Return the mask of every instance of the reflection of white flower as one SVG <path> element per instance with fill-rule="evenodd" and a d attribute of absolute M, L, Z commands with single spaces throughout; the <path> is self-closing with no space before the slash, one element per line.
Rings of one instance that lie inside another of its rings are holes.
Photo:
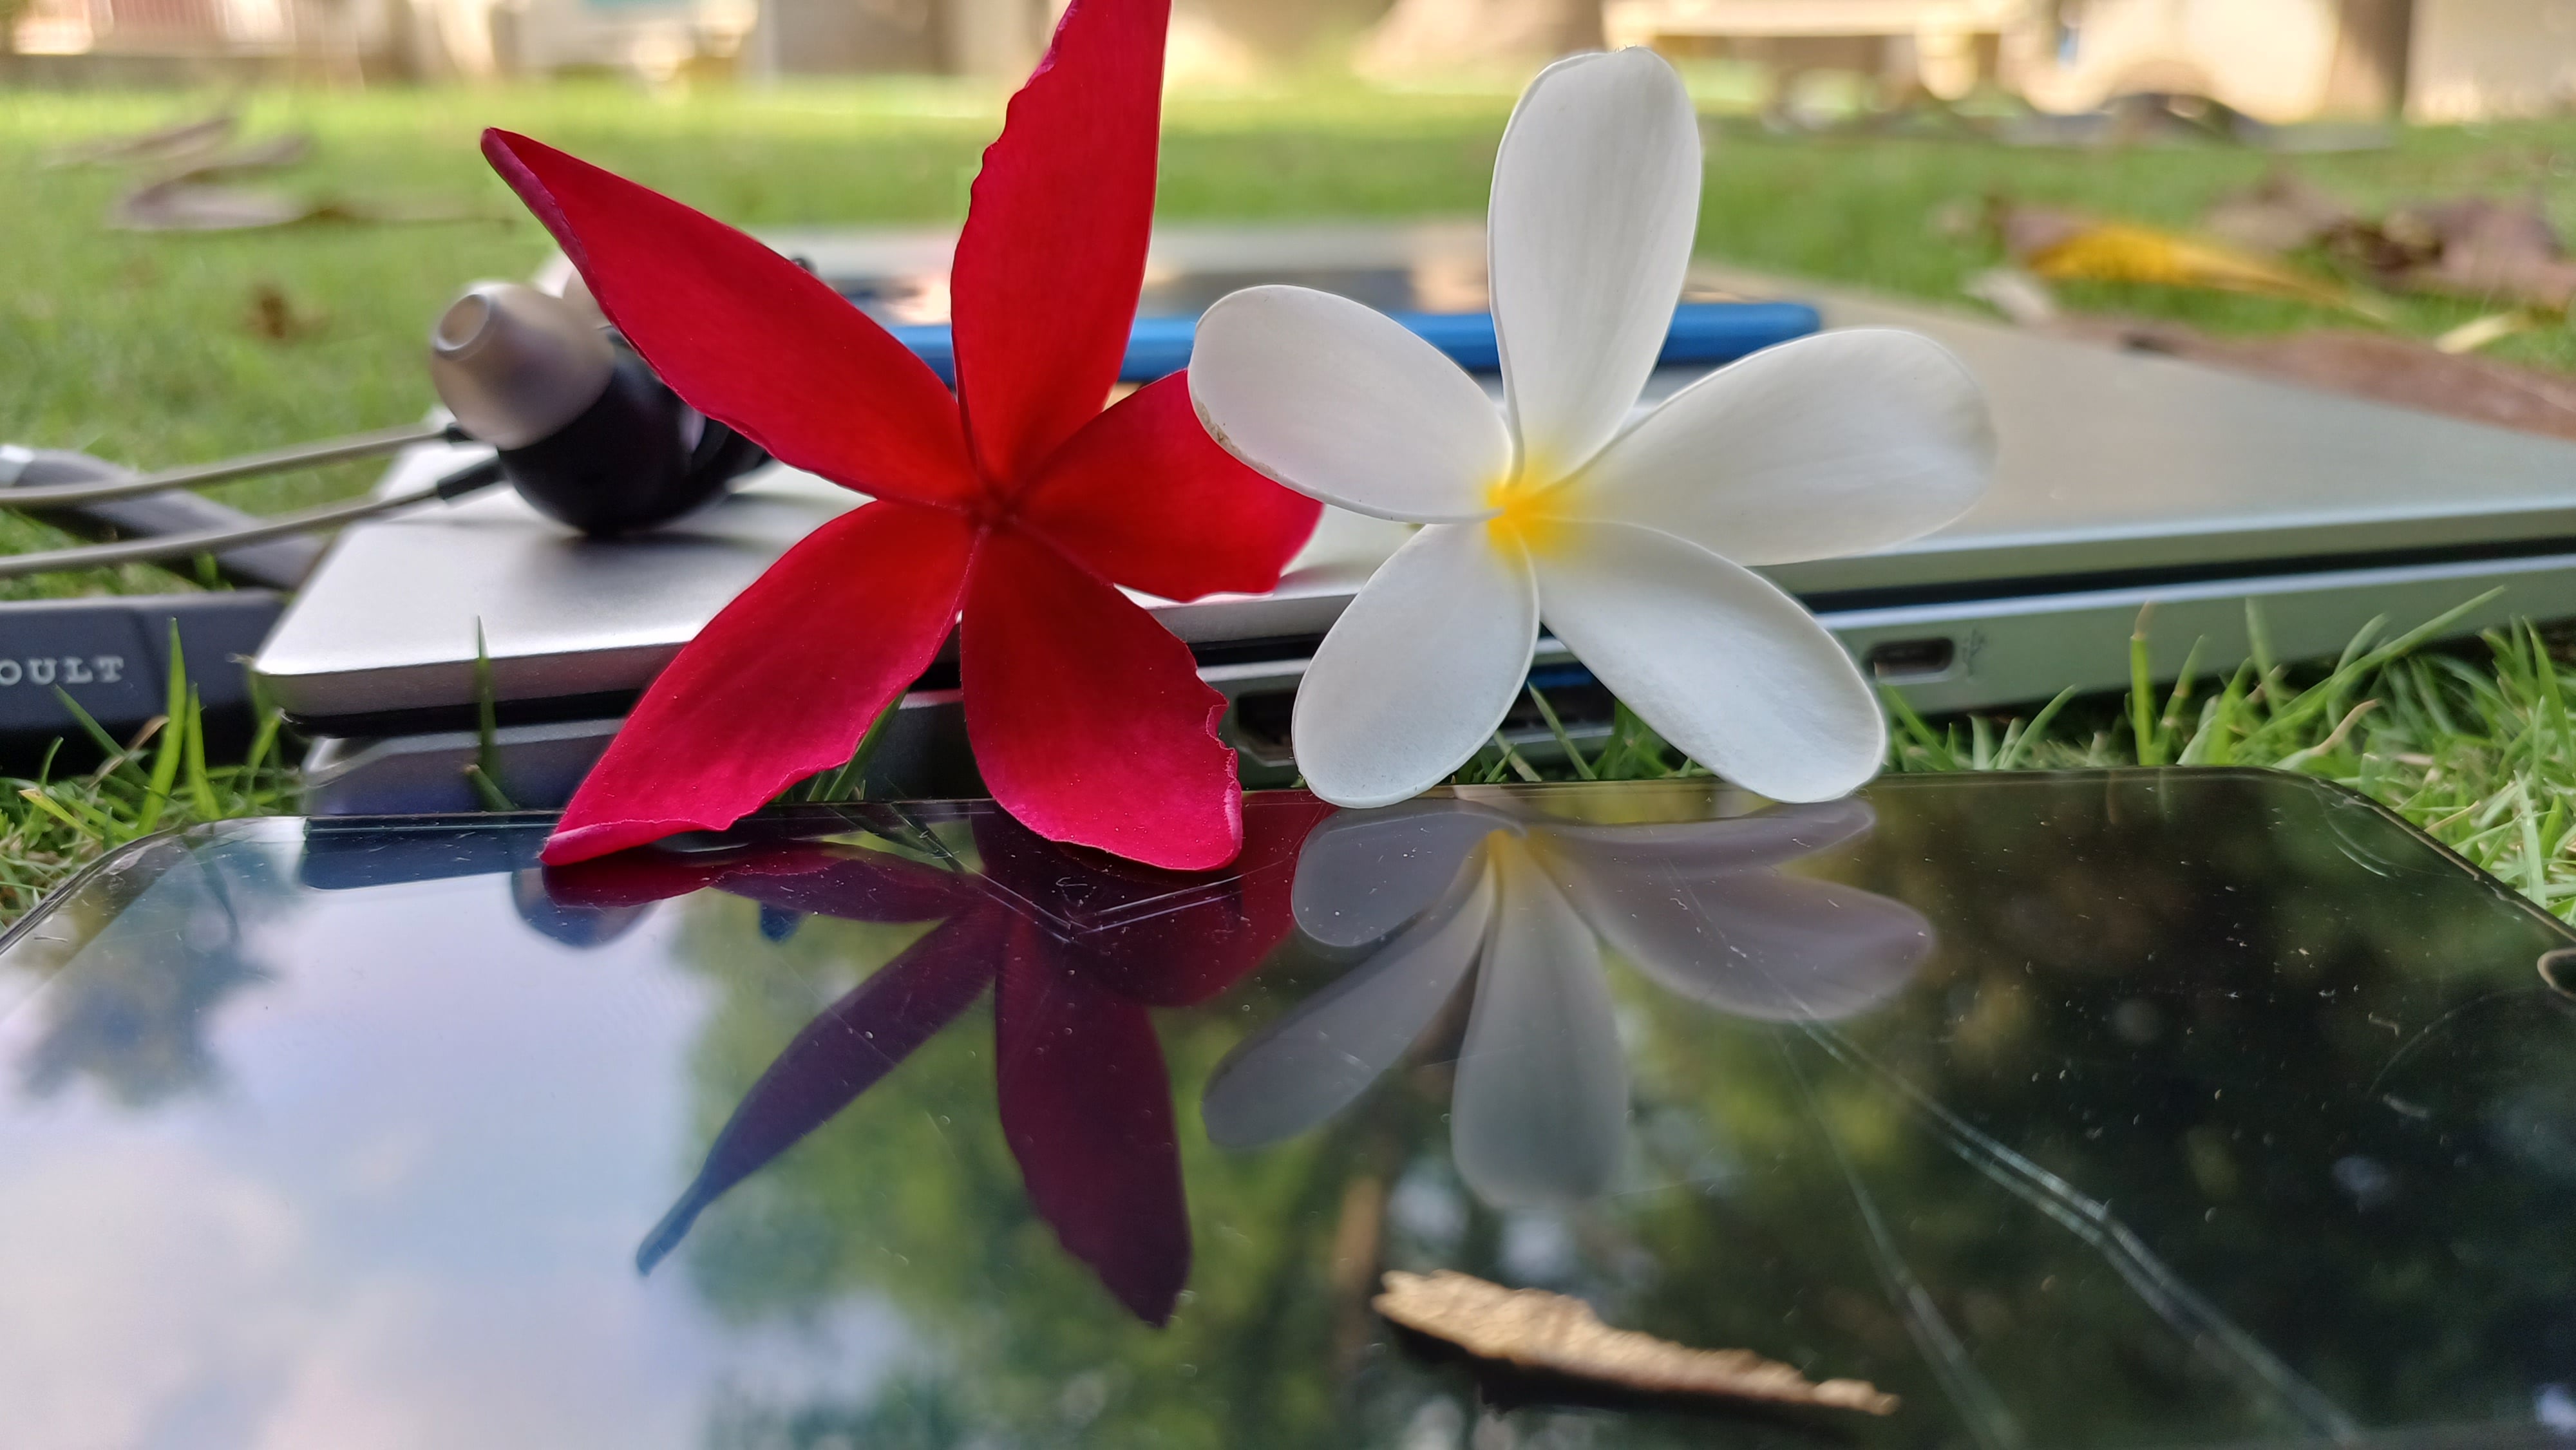
<path fill-rule="evenodd" d="M 1676 74 L 1650 51 L 1574 56 L 1545 70 L 1516 107 L 1495 166 L 1489 217 L 1489 274 L 1508 416 L 1499 418 L 1478 384 L 1423 340 L 1357 303 L 1297 287 L 1254 287 L 1223 299 L 1201 319 L 1189 379 L 1201 417 L 1230 452 L 1288 486 L 1356 512 L 1425 525 L 1378 572 L 1322 643 L 1295 702 L 1292 745 L 1310 788 L 1340 805 L 1386 805 L 1441 782 L 1491 738 L 1521 690 L 1541 622 L 1667 740 L 1744 787 L 1781 800 L 1830 799 L 1868 779 L 1885 753 L 1885 726 L 1873 693 L 1837 642 L 1787 594 L 1745 568 L 1868 551 L 1921 535 L 1960 515 L 1982 491 L 1993 456 L 1992 430 L 1973 380 L 1943 348 L 1915 335 L 1874 329 L 1824 334 L 1767 350 L 1694 384 L 1622 432 L 1668 329 L 1692 248 L 1701 172 L 1696 116 Z"/>
<path fill-rule="evenodd" d="M 1933 943 L 1929 922 L 1901 903 L 1852 887 L 1781 874 L 1781 864 L 1866 834 L 1875 820 L 1867 805 L 1849 800 L 1718 821 L 1606 826 L 1530 817 L 1452 798 L 1337 816 L 1307 838 L 1291 892 L 1299 930 L 1329 948 L 1378 947 L 1340 979 L 1236 1049 L 1211 1079 L 1201 1109 L 1212 1141 L 1236 1148 L 1270 1142 L 1307 1130 L 1350 1103 L 1414 1043 L 1472 967 L 1478 974 L 1452 1096 L 1451 1145 L 1462 1178 L 1488 1201 L 1507 1206 L 1556 1204 L 1598 1195 L 1616 1170 L 1628 1105 L 1628 1080 L 1600 955 L 1603 940 L 1663 988 L 1742 1017 L 1778 1022 L 1840 1020 L 1885 1000 L 1908 980 Z"/>

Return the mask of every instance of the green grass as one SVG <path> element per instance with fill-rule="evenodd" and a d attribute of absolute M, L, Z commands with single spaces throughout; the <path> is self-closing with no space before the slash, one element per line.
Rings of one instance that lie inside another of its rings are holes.
<path fill-rule="evenodd" d="M 2306 667 L 2259 659 L 2108 701 L 2060 697 L 2035 711 L 1926 723 L 1893 691 L 1888 696 L 1897 727 L 1887 768 L 1893 771 L 1997 770 L 2180 764 L 2270 766 L 2333 781 L 2372 797 L 2562 917 L 2576 922 L 2576 719 L 2576 669 L 2558 662 L 2536 629 L 2487 633 L 2478 648 L 2424 649 L 2445 619 L 2387 638 L 2378 623 L 2356 638 L 2340 660 Z M 294 773 L 277 762 L 275 717 L 266 721 L 245 765 L 208 767 L 193 707 L 173 680 L 173 710 L 123 747 L 102 739 L 106 763 L 82 774 L 0 782 L 0 921 L 16 919 L 42 894 L 102 851 L 155 829 L 292 810 Z M 1501 744 L 1459 774 L 1462 784 L 1551 779 L 1653 780 L 1707 773 L 1672 750 L 1622 706 L 1611 738 L 1587 749 L 1560 734 L 1561 761 L 1533 762 Z M 794 800 L 836 799 L 857 772 L 848 766 L 790 790 Z M 878 739 L 871 729 L 854 764 L 863 763 Z"/>
<path fill-rule="evenodd" d="M 875 81 L 654 97 L 607 84 L 477 90 L 258 93 L 246 107 L 246 134 L 308 129 L 318 141 L 312 161 L 260 183 L 355 201 L 431 201 L 481 219 L 406 226 L 324 223 L 268 232 L 196 236 L 112 233 L 99 220 L 127 173 L 44 164 L 62 144 L 200 114 L 210 100 L 164 95 L 0 93 L 0 440 L 91 450 L 131 464 L 162 465 L 415 418 L 432 400 L 417 356 L 429 318 L 468 279 L 529 274 L 549 244 L 479 159 L 474 137 L 488 123 L 524 129 L 746 227 L 955 222 L 980 152 L 999 124 L 999 93 L 952 83 Z M 1957 224 L 1999 193 L 2183 226 L 2220 193 L 2257 179 L 2272 159 L 2243 149 L 2191 144 L 2108 152 L 2013 149 L 1961 137 L 1783 138 L 1713 117 L 1701 250 L 1733 262 L 1958 302 L 1961 281 L 1999 257 L 1991 238 Z M 1477 215 L 1510 97 L 1498 90 L 1409 95 L 1320 86 L 1273 93 L 1177 95 L 1168 110 L 1160 209 L 1170 218 Z M 2302 172 L 2363 204 L 2462 191 L 2543 196 L 2562 225 L 2576 230 L 2576 123 L 2544 122 L 2481 130 L 2409 130 L 2393 152 L 2299 158 Z M 2068 288 L 2069 300 L 2244 332 L 2350 319 L 2292 302 L 2096 285 Z M 360 490 L 371 473 L 360 464 L 329 473 L 238 484 L 215 495 L 264 511 Z M 2485 310 L 2470 300 L 2399 299 L 2392 326 L 2428 337 Z M 2496 355 L 2576 366 L 2576 339 L 2558 328 L 2507 340 Z M 249 321 L 261 290 L 274 288 L 305 327 L 284 341 L 263 336 Z M 137 569 L 117 578 L 51 578 L 15 590 L 169 587 L 171 577 Z M 35 538 L 18 526 L 0 545 L 23 548 Z"/>
<path fill-rule="evenodd" d="M 103 757 L 94 769 L 57 778 L 50 753 L 34 778 L 0 780 L 8 795 L 0 804 L 0 920 L 15 920 L 55 885 L 101 853 L 158 830 L 235 817 L 279 814 L 293 809 L 294 771 L 281 759 L 279 717 L 271 712 L 263 718 L 241 763 L 209 764 L 201 703 L 185 672 L 184 658 L 174 624 L 164 711 L 126 743 L 114 740 L 63 694 Z"/>
<path fill-rule="evenodd" d="M 82 449 L 141 466 L 165 465 L 414 418 L 431 403 L 418 352 L 429 317 L 466 280 L 528 275 L 548 243 L 482 164 L 473 141 L 484 124 L 528 131 L 746 227 L 953 222 L 1000 115 L 1000 93 L 955 83 L 868 81 L 654 96 L 607 84 L 473 90 L 259 93 L 247 104 L 247 135 L 302 127 L 318 141 L 312 161 L 260 182 L 354 202 L 442 203 L 474 219 L 425 225 L 320 224 L 269 232 L 200 236 L 118 234 L 99 221 L 126 174 L 45 164 L 60 145 L 200 114 L 204 97 L 0 92 L 0 441 Z M 2576 754 L 2562 698 L 2576 686 L 2531 635 L 2491 640 L 2492 656 L 2370 650 L 2309 671 L 2259 664 L 2170 692 L 2140 691 L 2119 712 L 2077 701 L 2045 725 L 1981 717 L 1904 729 L 1894 769 L 2004 768 L 2149 759 L 2279 765 L 2353 783 L 2562 912 L 2571 910 L 2567 794 Z M 1728 262 L 1947 301 L 1999 252 L 1971 220 L 1988 196 L 2006 195 L 2185 227 L 2220 193 L 2257 180 L 2273 158 L 2210 143 L 2096 152 L 2007 149 L 1963 135 L 1778 138 L 1742 121 L 1713 117 L 1700 248 Z M 1279 91 L 1176 95 L 1168 109 L 1160 209 L 1167 218 L 1476 216 L 1511 95 L 1496 89 L 1396 94 L 1319 83 Z M 277 767 L 191 772 L 183 724 L 114 755 L 102 773 L 9 784 L 0 806 L 0 913 L 13 915 L 68 868 L 143 827 L 283 808 L 292 783 Z M 2540 197 L 2563 228 L 2576 229 L 2576 121 L 2406 132 L 2391 152 L 2295 158 L 2297 170 L 2362 205 L 2461 192 Z M 2352 320 L 2290 302 L 2129 287 L 2067 287 L 2068 302 L 2250 333 Z M 242 507 L 270 512 L 359 491 L 371 474 L 364 465 L 216 490 Z M 139 567 L 0 585 L 0 597 L 195 587 L 177 575 Z M 2390 304 L 2393 329 L 2427 337 L 2487 310 L 2475 301 L 2405 298 Z M 1587 771 L 1651 775 L 1680 765 L 1633 725 Z M 2576 341 L 2562 327 L 2508 339 L 2495 356 L 2576 367 Z M 261 291 L 280 294 L 300 325 L 281 341 L 250 324 Z M 0 517 L 0 551 L 62 542 L 42 526 Z M 1501 778 L 1529 767 L 1498 754 L 1478 768 Z"/>
<path fill-rule="evenodd" d="M 2576 731 L 2567 702 L 2576 696 L 2576 669 L 2560 663 L 2534 627 L 2487 632 L 2476 647 L 2427 648 L 2449 616 L 2388 637 L 2384 620 L 2368 626 L 2336 661 L 2303 665 L 2256 659 L 2160 687 L 2145 681 L 2148 618 L 2142 617 L 2131 655 L 2138 684 L 2117 701 L 2077 699 L 2071 690 L 2035 710 L 1927 723 L 1892 689 L 1886 695 L 1896 726 L 1887 767 L 1894 772 L 1985 771 L 2149 765 L 2262 766 L 2327 779 L 2371 797 L 2563 918 L 2576 922 Z M 1661 779 L 1708 773 L 1665 745 L 1622 705 L 1611 738 L 1587 752 L 1558 729 L 1561 763 L 1533 763 L 1499 741 L 1458 777 L 1462 784 L 1551 779 Z"/>

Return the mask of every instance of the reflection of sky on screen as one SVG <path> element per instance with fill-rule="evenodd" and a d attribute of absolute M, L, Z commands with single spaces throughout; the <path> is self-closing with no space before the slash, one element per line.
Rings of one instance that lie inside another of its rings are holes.
<path fill-rule="evenodd" d="M 321 893 L 262 933 L 251 954 L 278 974 L 221 1002 L 206 1033 L 221 1076 L 209 1089 L 141 1110 L 121 1108 L 79 1079 L 42 1104 L 26 1102 L 13 1072 L 48 1016 L 42 994 L 0 1023 L 15 1103 L 0 1130 L 0 1394 L 13 1450 L 561 1445 L 678 1446 L 700 1439 L 717 1395 L 772 1402 L 860 1392 L 901 1341 L 892 1312 L 868 1305 L 807 1331 L 726 1332 L 702 1308 L 681 1264 L 639 1281 L 630 1256 L 694 1164 L 688 1061 L 708 992 L 668 962 L 678 913 L 664 912 L 609 946 L 579 952 L 536 936 L 513 916 L 505 876 L 367 890 L 364 913 Z M 479 954 L 428 943 L 492 943 Z"/>

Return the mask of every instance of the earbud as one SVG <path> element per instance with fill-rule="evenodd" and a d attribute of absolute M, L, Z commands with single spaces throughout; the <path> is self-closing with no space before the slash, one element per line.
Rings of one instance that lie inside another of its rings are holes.
<path fill-rule="evenodd" d="M 585 533 L 613 535 L 646 529 L 688 513 L 714 498 L 762 456 L 753 444 L 690 409 L 621 342 L 568 302 L 522 285 L 494 281 L 471 287 L 451 304 L 431 330 L 430 372 L 437 391 L 466 434 L 495 446 L 508 481 L 538 510 Z"/>

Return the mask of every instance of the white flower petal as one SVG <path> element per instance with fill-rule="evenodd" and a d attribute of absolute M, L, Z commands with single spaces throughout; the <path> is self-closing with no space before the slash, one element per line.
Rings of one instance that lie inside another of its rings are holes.
<path fill-rule="evenodd" d="M 1916 538 L 1959 517 L 1980 498 L 1992 473 L 1997 445 L 1983 395 L 1963 364 L 1931 339 L 1889 328 L 1816 334 L 1762 351 L 1686 387 L 1609 445 L 1578 478 L 1551 496 L 1551 506 L 1569 517 L 1640 524 L 1676 534 L 1746 565 L 1786 563 L 1864 552 Z"/>
<path fill-rule="evenodd" d="M 1339 812 L 1309 834 L 1300 847 L 1290 894 L 1293 918 L 1301 932 L 1330 947 L 1349 948 L 1368 944 L 1406 925 L 1450 894 L 1481 842 L 1498 830 L 1517 835 L 1520 827 L 1514 817 L 1470 802 L 1440 798 L 1375 810 Z"/>
<path fill-rule="evenodd" d="M 1632 525 L 1565 523 L 1535 561 L 1546 625 L 1614 693 L 1675 747 L 1742 787 L 1780 801 L 1819 801 L 1846 794 L 1876 774 L 1886 753 L 1886 728 L 1878 700 L 1847 653 L 1809 613 L 1776 586 L 1704 548 L 1665 533 Z"/>
<path fill-rule="evenodd" d="M 1462 891 L 1457 891 L 1381 951 L 1240 1045 L 1215 1069 L 1202 1098 L 1202 1116 L 1211 1141 L 1228 1148 L 1248 1148 L 1294 1136 L 1326 1120 L 1351 1102 L 1402 1056 L 1449 1000 L 1486 938 L 1493 901 L 1490 871 L 1478 860 Z"/>
<path fill-rule="evenodd" d="M 1831 1021 L 1850 1017 L 1889 999 L 1909 981 L 1935 942 L 1928 920 L 1900 902 L 1854 887 L 1759 870 L 1692 877 L 1609 871 L 1585 864 L 1568 873 L 1569 895 L 1610 946 L 1667 989 L 1742 1017 L 1768 1021 Z"/>
<path fill-rule="evenodd" d="M 1606 1190 L 1619 1164 L 1628 1105 L 1627 1070 L 1593 933 L 1518 842 L 1497 840 L 1489 852 L 1498 895 L 1452 1090 L 1452 1149 L 1461 1176 L 1482 1198 L 1499 1207 L 1563 1207 Z"/>
<path fill-rule="evenodd" d="M 1389 805 L 1443 782 L 1489 741 L 1523 688 L 1537 634 L 1537 595 L 1525 560 L 1496 546 L 1483 524 L 1428 526 L 1396 552 L 1359 593 L 1325 637 L 1300 684 L 1290 723 L 1293 753 L 1308 788 L 1328 802 L 1357 807 Z"/>
<path fill-rule="evenodd" d="M 1751 815 L 1724 819 L 1641 824 L 1599 825 L 1543 819 L 1529 821 L 1528 828 L 1542 834 L 1548 853 L 1589 871 L 1659 878 L 1751 869 L 1782 864 L 1867 834 L 1875 825 L 1874 810 L 1864 801 L 1848 798 L 1820 803 L 1776 806 Z"/>
<path fill-rule="evenodd" d="M 1187 375 L 1196 410 L 1213 438 L 1245 463 L 1288 487 L 1359 513 L 1414 522 L 1462 521 L 1491 515 L 1485 495 L 1511 468 L 1511 437 L 1481 385 L 1428 342 L 1361 303 L 1309 289 L 1275 285 L 1245 289 L 1222 298 L 1200 318 Z"/>
<path fill-rule="evenodd" d="M 1489 283 L 1509 403 L 1527 475 L 1544 483 L 1574 470 L 1613 435 L 1633 407 L 1666 337 L 1687 267 L 1697 220 L 1702 165 L 1696 114 L 1678 75 L 1650 50 L 1572 56 L 1549 67 L 1524 91 L 1500 144 L 1489 205 Z"/>

